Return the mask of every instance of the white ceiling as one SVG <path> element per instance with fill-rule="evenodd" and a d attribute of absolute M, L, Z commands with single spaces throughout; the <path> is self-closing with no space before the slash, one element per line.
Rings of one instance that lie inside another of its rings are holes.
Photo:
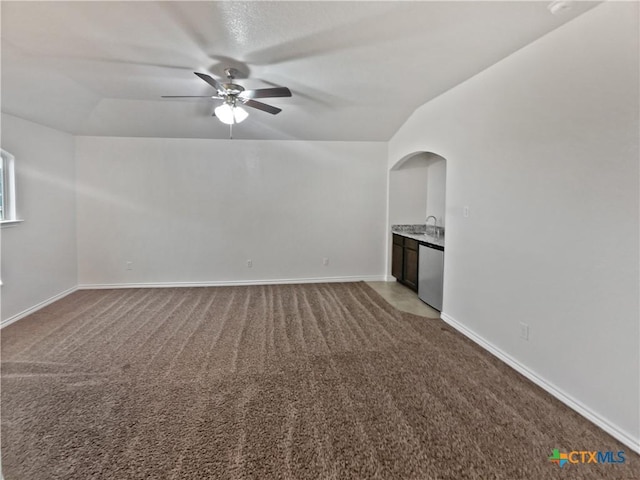
<path fill-rule="evenodd" d="M 163 100 L 162 95 L 212 95 L 213 89 L 192 73 L 196 71 L 222 77 L 225 66 L 237 67 L 244 75 L 237 81 L 247 89 L 288 85 L 294 97 L 261 100 L 284 109 L 276 116 L 249 108 L 250 118 L 234 128 L 234 138 L 387 141 L 416 108 L 596 5 L 596 2 L 576 3 L 561 15 L 551 15 L 545 1 L 345 2 L 325 1 L 303 2 L 19 2 L 1 1 L 2 71 L 2 111 L 78 135 L 228 138 L 229 128 L 210 116 L 217 102 L 209 99 Z"/>

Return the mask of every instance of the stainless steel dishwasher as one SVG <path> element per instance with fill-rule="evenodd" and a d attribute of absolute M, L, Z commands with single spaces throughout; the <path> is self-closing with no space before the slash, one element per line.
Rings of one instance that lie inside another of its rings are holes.
<path fill-rule="evenodd" d="M 443 289 L 444 253 L 443 247 L 433 246 L 427 246 L 420 244 L 419 249 L 418 293 L 419 298 L 426 303 L 439 311 L 442 311 Z"/>

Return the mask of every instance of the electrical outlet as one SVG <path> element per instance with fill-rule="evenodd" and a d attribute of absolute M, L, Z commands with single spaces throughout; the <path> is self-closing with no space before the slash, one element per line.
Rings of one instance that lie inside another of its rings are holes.
<path fill-rule="evenodd" d="M 463 216 L 464 218 L 468 218 L 470 215 L 470 211 L 469 206 L 464 206 L 463 209 Z"/>
<path fill-rule="evenodd" d="M 126 264 L 126 270 L 132 270 L 133 268 L 133 262 L 131 261 L 127 261 Z"/>
<path fill-rule="evenodd" d="M 322 262 L 324 266 L 328 266 L 329 264 L 329 258 L 325 257 Z"/>
<path fill-rule="evenodd" d="M 529 340 L 529 325 L 524 323 L 520 322 L 520 338 L 524 340 Z"/>
<path fill-rule="evenodd" d="M 252 266 L 252 260 L 250 259 L 248 259 L 246 263 L 248 268 L 251 268 Z"/>

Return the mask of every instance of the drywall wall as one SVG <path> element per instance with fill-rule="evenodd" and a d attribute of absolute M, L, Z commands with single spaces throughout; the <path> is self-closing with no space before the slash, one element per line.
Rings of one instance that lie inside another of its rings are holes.
<path fill-rule="evenodd" d="M 440 226 L 444 226 L 445 210 L 446 170 L 446 163 L 445 159 L 430 152 L 412 152 L 392 165 L 389 174 L 389 224 L 424 224 L 427 216 L 432 215 L 436 217 Z"/>
<path fill-rule="evenodd" d="M 426 216 L 426 211 L 429 164 L 424 153 L 417 153 L 389 172 L 389 224 L 421 224 L 425 222 Z"/>
<path fill-rule="evenodd" d="M 437 225 L 441 226 L 445 226 L 446 187 L 446 163 L 445 159 L 439 158 L 435 158 L 429 163 L 427 173 L 427 189 L 426 216 L 435 216 L 437 220 Z"/>
<path fill-rule="evenodd" d="M 446 223 L 444 317 L 486 341 L 599 420 L 630 445 L 640 448 L 639 241 L 638 3 L 606 2 L 526 47 L 478 75 L 418 109 L 389 142 L 389 167 L 413 151 L 432 151 L 447 158 Z M 522 322 L 529 326 L 529 341 L 520 338 Z M 469 206 L 470 217 L 463 218 L 463 206 Z"/>
<path fill-rule="evenodd" d="M 383 278 L 385 271 L 384 261 L 386 196 L 386 143 L 217 140 L 77 137 L 78 236 L 79 281 L 81 285 L 215 283 L 371 278 Z"/>
<path fill-rule="evenodd" d="M 1 261 L 1 318 L 5 322 L 74 288 L 77 284 L 74 171 L 74 139 L 71 135 L 6 114 L 2 114 L 2 147 L 15 156 L 17 209 L 18 217 L 25 221 L 15 226 L 2 228 Z"/>

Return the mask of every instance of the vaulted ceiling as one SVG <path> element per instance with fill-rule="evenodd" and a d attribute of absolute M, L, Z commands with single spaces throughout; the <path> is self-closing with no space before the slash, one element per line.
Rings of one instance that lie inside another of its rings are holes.
<path fill-rule="evenodd" d="M 234 127 L 234 138 L 372 141 L 387 141 L 416 108 L 596 5 L 598 2 L 574 2 L 569 10 L 552 16 L 545 1 L 341 2 L 329 1 L 295 2 L 185 2 L 1 2 L 2 25 L 2 111 L 77 135 L 227 138 L 230 130 L 211 115 L 219 101 L 208 99 L 164 100 L 161 95 L 213 95 L 215 90 L 193 74 L 199 72 L 222 78 L 225 67 L 236 67 L 240 72 L 237 82 L 247 89 L 288 86 L 294 95 L 290 98 L 261 99 L 284 110 L 277 116 L 251 109 L 249 119 Z"/>

